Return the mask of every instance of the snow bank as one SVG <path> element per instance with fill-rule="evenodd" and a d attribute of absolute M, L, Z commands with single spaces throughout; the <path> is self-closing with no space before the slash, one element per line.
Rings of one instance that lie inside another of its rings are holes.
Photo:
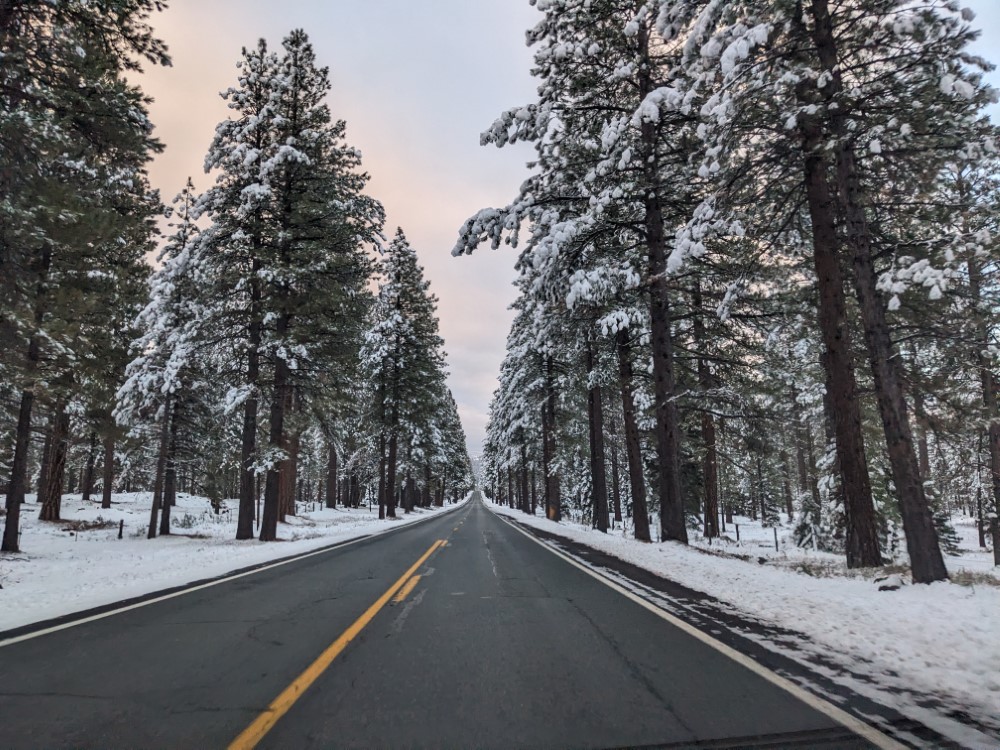
<path fill-rule="evenodd" d="M 32 496 L 22 508 L 21 553 L 0 555 L 0 632 L 9 629 L 138 596 L 366 535 L 382 533 L 455 507 L 420 509 L 394 520 L 378 520 L 378 509 L 325 509 L 319 503 L 305 504 L 305 511 L 279 527 L 279 542 L 235 541 L 237 501 L 226 501 L 222 514 L 214 514 L 205 498 L 181 494 L 172 510 L 172 535 L 146 540 L 151 497 L 149 493 L 114 494 L 112 509 L 101 510 L 99 502 L 82 503 L 79 495 L 63 496 L 63 522 L 39 522 Z M 117 539 L 119 521 L 124 521 L 124 539 Z M 73 530 L 82 523 L 106 527 Z"/>

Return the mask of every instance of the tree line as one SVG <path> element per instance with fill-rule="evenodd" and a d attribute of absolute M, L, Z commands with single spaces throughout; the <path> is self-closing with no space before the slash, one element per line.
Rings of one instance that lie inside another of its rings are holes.
<path fill-rule="evenodd" d="M 973 14 L 943 0 L 559 0 L 537 4 L 543 18 L 527 33 L 539 85 L 537 101 L 506 111 L 482 136 L 483 144 L 533 143 L 533 173 L 508 207 L 483 209 L 464 224 L 454 254 L 507 243 L 519 249 L 516 312 L 492 406 L 484 465 L 493 498 L 558 520 L 566 503 L 584 512 L 598 530 L 631 514 L 636 538 L 650 541 L 649 517 L 659 514 L 659 538 L 687 543 L 690 528 L 718 537 L 737 511 L 774 524 L 782 514 L 795 524 L 796 543 L 843 554 L 849 567 L 876 566 L 904 547 L 917 583 L 946 579 L 945 552 L 955 545 L 949 515 L 960 510 L 978 518 L 981 545 L 1000 504 L 1000 413 L 998 409 L 998 133 L 985 111 L 998 97 L 982 78 L 992 65 L 970 53 Z"/>
<path fill-rule="evenodd" d="M 456 404 L 446 384 L 447 368 L 434 297 L 403 231 L 386 244 L 382 204 L 367 194 L 360 153 L 345 141 L 345 122 L 334 119 L 325 101 L 332 86 L 304 31 L 292 31 L 274 51 L 263 41 L 242 51 L 235 84 L 223 94 L 231 115 L 216 127 L 204 164 L 213 185 L 199 194 L 190 180 L 169 209 L 149 183 L 145 166 L 162 149 L 148 116 L 148 97 L 127 78 L 144 64 L 169 65 L 169 55 L 149 23 L 164 3 L 147 0 L 36 2 L 17 0 L 0 4 L 0 317 L 0 465 L 6 478 L 3 551 L 17 551 L 24 496 L 36 488 L 41 520 L 59 520 L 63 492 L 102 493 L 102 507 L 111 507 L 113 489 L 152 490 L 148 537 L 171 533 L 170 513 L 178 491 L 205 495 L 219 512 L 224 498 L 238 498 L 237 539 L 275 540 L 278 526 L 303 501 L 358 507 L 364 501 L 378 503 L 380 518 L 460 498 L 474 482 Z M 170 236 L 161 239 L 156 222 L 166 214 Z"/>

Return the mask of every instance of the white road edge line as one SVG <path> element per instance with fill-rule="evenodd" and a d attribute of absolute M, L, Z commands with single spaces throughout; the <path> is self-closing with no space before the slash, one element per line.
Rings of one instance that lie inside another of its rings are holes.
<path fill-rule="evenodd" d="M 378 537 L 401 531 L 441 517 L 466 506 L 468 499 L 446 510 L 393 529 L 386 529 L 377 533 L 370 534 L 299 555 L 252 570 L 230 575 L 195 586 L 111 610 L 0 641 L 1 648 L 102 619 L 198 591 L 245 577 L 260 573 L 311 557 L 336 551 L 352 545 Z"/>
<path fill-rule="evenodd" d="M 907 750 L 907 747 L 870 725 L 865 723 L 826 700 L 809 692 L 787 679 L 768 669 L 756 661 L 689 624 L 618 584 L 592 568 L 526 531 L 517 524 L 501 515 L 490 511 L 495 517 L 504 521 L 511 527 L 571 565 L 579 569 L 673 625 L 790 694 L 807 705 L 837 722 L 882 750 Z"/>

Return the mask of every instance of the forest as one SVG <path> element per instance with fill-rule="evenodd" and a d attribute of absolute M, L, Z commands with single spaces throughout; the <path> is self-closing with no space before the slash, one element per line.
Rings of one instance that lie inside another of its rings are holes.
<path fill-rule="evenodd" d="M 20 515 L 34 512 L 43 521 L 60 521 L 64 493 L 111 508 L 113 491 L 151 491 L 148 538 L 172 533 L 171 513 L 178 491 L 204 497 L 217 514 L 224 499 L 238 499 L 237 539 L 276 540 L 279 526 L 305 501 L 331 508 L 377 505 L 380 518 L 461 499 L 475 482 L 461 421 L 446 380 L 448 371 L 435 296 L 402 229 L 387 239 L 381 202 L 367 194 L 360 153 L 346 142 L 345 122 L 334 117 L 327 103 L 331 80 L 303 30 L 292 31 L 274 51 L 263 41 L 242 50 L 231 87 L 222 94 L 231 115 L 205 136 L 207 189 L 198 193 L 191 178 L 169 205 L 149 183 L 147 164 L 162 148 L 148 114 L 149 99 L 134 81 L 143 66 L 170 65 L 169 53 L 150 24 L 164 4 L 155 0 L 32 2 L 0 2 L 0 462 L 5 553 L 20 550 Z"/>
<path fill-rule="evenodd" d="M 974 14 L 951 1 L 715 0 L 539 2 L 542 18 L 530 32 L 538 99 L 504 112 L 482 136 L 483 145 L 532 144 L 533 173 L 506 207 L 482 209 L 467 221 L 452 253 L 462 256 L 482 245 L 517 248 L 518 298 L 491 413 L 484 459 L 485 488 L 496 501 L 557 520 L 569 509 L 602 532 L 626 525 L 637 540 L 711 540 L 724 534 L 735 513 L 772 525 L 793 524 L 796 545 L 842 555 L 851 569 L 904 561 L 920 584 L 948 578 L 944 554 L 955 549 L 954 514 L 977 519 L 980 548 L 1000 547 L 1000 413 L 998 409 L 998 133 L 986 110 L 998 97 L 982 78 L 993 66 L 969 52 Z"/>

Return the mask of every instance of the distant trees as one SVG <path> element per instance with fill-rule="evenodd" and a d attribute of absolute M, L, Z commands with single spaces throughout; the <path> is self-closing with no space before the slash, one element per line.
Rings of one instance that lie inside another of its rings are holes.
<path fill-rule="evenodd" d="M 996 308 L 981 303 L 997 286 L 992 258 L 997 133 L 982 112 L 994 93 L 981 82 L 982 63 L 967 54 L 971 17 L 947 4 L 890 0 L 776 2 L 663 0 L 656 2 L 550 2 L 530 35 L 540 86 L 537 102 L 507 111 L 483 136 L 483 143 L 534 142 L 536 171 L 509 207 L 481 211 L 464 225 L 454 253 L 471 252 L 480 242 L 521 244 L 521 228 L 530 227 L 519 258 L 521 297 L 516 305 L 538 322 L 563 316 L 570 334 L 516 320 L 492 410 L 486 465 L 500 494 L 503 474 L 520 465 L 503 438 L 517 425 L 530 439 L 526 456 L 546 459 L 545 481 L 579 488 L 567 494 L 603 530 L 606 468 L 582 474 L 580 436 L 591 431 L 591 456 L 599 457 L 600 440 L 618 445 L 610 429 L 593 442 L 602 382 L 615 383 L 622 398 L 602 420 L 623 425 L 637 538 L 646 538 L 646 486 L 664 538 L 686 541 L 689 524 L 718 535 L 735 507 L 773 522 L 779 511 L 798 518 L 801 541 L 843 551 L 851 567 L 877 565 L 893 550 L 901 523 L 915 582 L 946 578 L 938 535 L 947 531 L 941 504 L 970 510 L 979 478 L 947 501 L 934 489 L 948 461 L 932 466 L 930 441 L 941 455 L 979 455 L 976 464 L 993 466 Z M 559 366 L 550 388 L 526 387 L 510 374 L 537 368 L 538 354 Z M 962 397 L 940 375 L 944 360 L 965 377 Z M 553 437 L 544 403 L 564 404 Z M 952 345 L 972 335 L 977 343 L 963 353 Z M 951 418 L 961 413 L 973 418 L 963 429 Z M 556 444 L 561 459 L 546 460 Z"/>
<path fill-rule="evenodd" d="M 378 459 L 379 514 L 394 518 L 399 503 L 407 514 L 417 505 L 441 504 L 447 492 L 453 496 L 472 483 L 471 467 L 464 445 L 465 440 L 455 402 L 446 386 L 445 355 L 436 317 L 436 298 L 430 293 L 414 251 L 400 228 L 385 251 L 379 289 L 362 355 L 363 369 L 368 374 L 371 399 L 367 421 L 375 427 L 373 450 Z"/>

